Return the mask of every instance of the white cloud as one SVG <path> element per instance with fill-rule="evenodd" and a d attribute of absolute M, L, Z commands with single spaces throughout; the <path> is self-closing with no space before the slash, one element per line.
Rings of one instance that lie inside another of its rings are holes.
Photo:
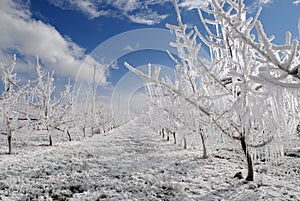
<path fill-rule="evenodd" d="M 208 2 L 204 0 L 200 1 L 201 0 L 183 0 L 180 4 L 179 2 L 179 6 L 185 8 L 187 8 L 189 10 L 196 8 L 199 8 L 207 6 Z"/>
<path fill-rule="evenodd" d="M 296 4 L 300 4 L 300 0 L 296 0 L 292 3 Z"/>
<path fill-rule="evenodd" d="M 156 11 L 151 8 L 151 6 L 156 5 L 161 5 L 172 0 L 158 1 L 160 0 L 149 0 L 145 1 L 143 0 L 104 0 L 100 1 L 94 0 L 47 0 L 52 4 L 63 9 L 74 10 L 78 10 L 87 15 L 90 19 L 96 18 L 101 16 L 116 17 L 126 18 L 135 23 L 151 25 L 158 24 L 168 16 L 165 14 L 160 14 Z"/>
<path fill-rule="evenodd" d="M 108 15 L 109 11 L 107 10 L 98 10 L 97 3 L 97 1 L 91 0 L 49 0 L 50 3 L 64 10 L 78 10 L 85 14 L 86 15 L 91 19 L 106 15 Z"/>
<path fill-rule="evenodd" d="M 152 25 L 160 23 L 160 21 L 164 20 L 168 15 L 160 15 L 155 12 L 151 12 L 153 13 L 141 13 L 133 15 L 128 15 L 128 17 L 131 21 L 136 23 L 143 24 Z"/>
<path fill-rule="evenodd" d="M 75 77 L 81 66 L 81 65 L 86 57 L 85 50 L 72 41 L 68 38 L 63 36 L 52 26 L 36 20 L 32 18 L 31 14 L 27 7 L 10 0 L 1 0 L 0 5 L 0 61 L 7 63 L 12 59 L 12 53 L 16 53 L 22 61 L 18 61 L 19 70 L 24 73 L 24 72 L 31 73 L 35 66 L 35 56 L 38 55 L 42 63 L 46 67 L 51 68 L 51 70 L 55 70 L 56 75 L 61 76 Z M 92 59 L 89 59 L 86 63 L 84 73 L 81 73 L 79 79 L 89 81 L 95 65 L 99 71 L 104 71 L 104 66 Z M 100 73 L 103 77 L 98 79 L 102 81 L 102 83 L 106 83 L 106 78 L 104 73 Z"/>
<path fill-rule="evenodd" d="M 250 13 L 256 12 L 258 8 L 258 7 L 265 6 L 269 4 L 273 3 L 273 0 L 257 0 L 255 1 L 251 4 L 248 6 L 247 7 L 247 11 Z"/>
<path fill-rule="evenodd" d="M 106 13 L 108 12 L 101 10 L 102 11 L 98 11 L 95 5 L 94 3 L 93 5 L 93 2 L 78 0 L 74 0 L 76 1 L 73 1 L 80 9 L 81 10 L 85 13 L 89 15 L 89 17 L 94 18 L 104 15 L 108 14 Z"/>
<path fill-rule="evenodd" d="M 262 4 L 267 4 L 272 2 L 272 0 L 259 0 L 259 3 Z"/>
<path fill-rule="evenodd" d="M 137 0 L 116 0 L 112 1 L 109 1 L 106 3 L 111 4 L 116 8 L 117 8 L 122 11 L 125 12 L 130 12 L 135 10 L 142 6 L 141 4 L 142 3 Z"/>

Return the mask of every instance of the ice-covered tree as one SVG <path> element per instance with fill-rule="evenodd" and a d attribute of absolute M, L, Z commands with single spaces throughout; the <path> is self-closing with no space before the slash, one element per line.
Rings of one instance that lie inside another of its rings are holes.
<path fill-rule="evenodd" d="M 203 130 L 199 126 L 200 122 L 197 121 L 198 117 L 198 114 L 191 105 L 187 104 L 180 104 L 183 102 L 182 98 L 165 87 L 153 84 L 146 84 L 147 99 L 149 106 L 149 117 L 153 126 L 154 130 L 158 130 L 164 139 L 165 136 L 169 141 L 170 135 L 174 140 L 175 145 L 178 141 L 181 145 L 183 142 L 183 147 L 187 149 L 187 138 L 195 139 L 199 138 L 202 143 L 203 153 L 203 158 L 207 158 L 207 153 L 205 143 L 204 141 L 206 136 L 204 135 Z M 193 140 L 191 143 L 194 144 Z"/>
<path fill-rule="evenodd" d="M 52 133 L 53 130 L 57 130 L 62 131 L 67 133 L 70 141 L 71 139 L 71 135 L 69 129 L 73 127 L 75 119 L 71 112 L 72 110 L 74 98 L 74 94 L 71 88 L 70 79 L 65 86 L 65 91 L 61 92 L 60 97 L 56 98 L 53 94 L 55 89 L 54 82 L 54 72 L 50 73 L 44 72 L 41 67 L 37 57 L 37 64 L 36 68 L 37 78 L 36 80 L 31 82 L 31 89 L 27 96 L 27 100 L 28 106 L 32 108 L 29 110 L 30 116 L 34 116 L 35 126 L 40 130 L 46 130 L 49 138 L 49 143 L 50 147 L 53 144 Z"/>
<path fill-rule="evenodd" d="M 13 123 L 16 118 L 16 116 L 13 111 L 13 105 L 17 97 L 16 88 L 18 88 L 16 82 L 17 84 L 16 74 L 13 72 L 16 64 L 16 58 L 14 55 L 14 59 L 13 61 L 10 65 L 6 66 L 5 66 L 1 62 L 2 75 L 2 79 L 4 86 L 4 92 L 2 93 L 1 100 L 1 105 L 2 109 L 1 114 L 1 119 L 6 131 L 5 132 L 7 136 L 8 146 L 9 150 L 8 153 L 11 154 L 12 152 L 12 136 L 14 131 L 13 124 Z"/>
<path fill-rule="evenodd" d="M 51 101 L 54 101 L 53 112 L 53 119 L 51 125 L 54 129 L 67 133 L 69 141 L 73 140 L 72 139 L 71 134 L 71 129 L 73 129 L 76 125 L 76 116 L 72 114 L 74 114 L 73 105 L 76 98 L 76 93 L 73 92 L 71 83 L 69 78 L 67 85 L 66 83 L 65 88 L 65 90 L 61 92 L 60 97 L 53 100 Z"/>
<path fill-rule="evenodd" d="M 291 41 L 291 34 L 287 32 L 286 45 L 276 45 L 272 43 L 273 37 L 267 37 L 262 25 L 258 20 L 261 8 L 254 17 L 247 16 L 243 0 L 215 0 L 207 1 L 208 7 L 198 9 L 200 19 L 205 29 L 200 31 L 196 26 L 189 30 L 187 25 L 183 24 L 176 0 L 174 2 L 177 14 L 178 25 L 167 25 L 176 35 L 176 42 L 170 44 L 178 49 L 179 60 L 171 56 L 176 64 L 175 68 L 178 76 L 173 84 L 170 80 L 159 80 L 141 72 L 126 63 L 125 64 L 129 69 L 146 79 L 148 83 L 154 83 L 166 88 L 181 98 L 180 104 L 193 106 L 197 111 L 194 115 L 194 121 L 200 123 L 202 133 L 206 132 L 207 137 L 217 137 L 212 135 L 218 133 L 239 140 L 247 161 L 248 173 L 246 180 L 254 180 L 252 159 L 262 156 L 268 160 L 283 155 L 283 147 L 290 135 L 294 134 L 299 121 L 300 52 L 300 48 L 297 40 Z M 199 41 L 210 48 L 211 61 L 207 61 L 199 56 L 200 45 Z M 257 31 L 257 36 L 253 34 Z"/>
<path fill-rule="evenodd" d="M 23 86 L 19 86 L 18 82 L 21 80 L 17 79 L 17 75 L 14 71 L 16 64 L 16 55 L 14 55 L 13 61 L 10 65 L 6 66 L 1 62 L 2 78 L 4 89 L 1 95 L 0 99 L 1 109 L 0 108 L 1 114 L 1 123 L 4 128 L 4 132 L 7 136 L 8 148 L 8 153 L 12 155 L 12 143 L 13 135 L 14 131 L 27 124 L 19 121 L 25 121 L 29 119 L 26 116 L 22 111 L 21 105 L 25 96 L 27 92 L 28 84 L 24 84 Z"/>
<path fill-rule="evenodd" d="M 73 139 L 72 132 L 78 129 L 82 129 L 85 136 L 86 129 L 91 129 L 91 134 L 100 133 L 101 128 L 104 131 L 115 127 L 111 112 L 101 104 L 96 102 L 89 94 L 83 104 L 78 100 L 79 90 L 74 92 L 69 78 L 64 90 L 63 90 L 57 98 L 54 94 L 55 87 L 54 78 L 54 72 L 50 73 L 43 70 L 37 57 L 37 64 L 35 69 L 36 75 L 36 80 L 31 80 L 24 84 L 17 79 L 17 74 L 14 72 L 16 64 L 16 58 L 15 56 L 13 62 L 7 66 L 1 63 L 2 77 L 4 89 L 0 97 L 0 102 L 1 106 L 0 111 L 1 129 L 1 133 L 7 136 L 9 153 L 12 153 L 12 138 L 15 131 L 25 126 L 39 132 L 46 132 L 49 138 L 49 145 L 53 145 L 53 131 L 59 131 L 65 133 L 70 141 Z"/>
<path fill-rule="evenodd" d="M 35 108 L 35 112 L 37 116 L 38 121 L 37 123 L 42 129 L 47 131 L 49 138 L 49 145 L 53 145 L 53 141 L 51 133 L 51 120 L 53 113 L 52 113 L 54 108 L 53 107 L 54 105 L 52 101 L 53 95 L 54 89 L 55 91 L 54 80 L 54 72 L 50 73 L 47 73 L 42 70 L 40 64 L 39 65 L 39 60 L 37 57 L 37 64 L 36 69 L 37 77 L 36 84 L 33 88 L 30 95 L 30 99 L 31 103 Z"/>

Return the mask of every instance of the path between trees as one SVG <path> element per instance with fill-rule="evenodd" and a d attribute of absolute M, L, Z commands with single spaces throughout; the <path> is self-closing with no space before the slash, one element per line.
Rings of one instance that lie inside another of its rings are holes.
<path fill-rule="evenodd" d="M 261 175 L 262 185 L 258 186 L 259 182 L 245 183 L 241 180 L 233 179 L 233 175 L 239 171 L 243 171 L 244 163 L 240 159 L 239 153 L 228 151 L 218 152 L 218 157 L 212 153 L 211 157 L 207 159 L 200 159 L 201 154 L 198 149 L 184 150 L 171 142 L 162 139 L 148 127 L 142 127 L 138 119 L 127 124 L 106 134 L 96 135 L 81 142 L 73 142 L 63 143 L 50 147 L 42 147 L 32 152 L 21 153 L 16 155 L 0 157 L 0 200 L 54 200 L 191 200 L 253 200 L 278 198 L 295 200 L 300 198 L 300 190 L 296 183 L 299 178 L 299 172 L 294 175 L 282 173 L 282 177 L 275 178 Z M 297 168 L 298 160 L 291 164 Z M 280 184 L 273 184 L 281 179 Z"/>

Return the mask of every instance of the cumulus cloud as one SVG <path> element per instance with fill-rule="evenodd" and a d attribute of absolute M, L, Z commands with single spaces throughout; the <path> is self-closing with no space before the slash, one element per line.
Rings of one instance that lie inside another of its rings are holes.
<path fill-rule="evenodd" d="M 300 4 L 300 0 L 296 0 L 292 3 L 296 4 Z"/>
<path fill-rule="evenodd" d="M 160 14 L 156 11 L 151 8 L 151 6 L 164 4 L 172 0 L 158 1 L 160 0 L 146 0 L 148 1 L 140 0 L 103 0 L 101 1 L 95 0 L 47 0 L 52 4 L 62 9 L 75 10 L 80 11 L 92 19 L 103 16 L 114 17 L 126 18 L 135 23 L 142 24 L 151 25 L 158 24 L 169 15 L 164 14 Z"/>
<path fill-rule="evenodd" d="M 92 58 L 86 59 L 85 49 L 82 48 L 75 43 L 70 39 L 61 35 L 53 26 L 43 23 L 42 21 L 33 19 L 29 10 L 26 6 L 17 3 L 17 2 L 9 0 L 1 0 L 0 5 L 0 62 L 8 63 L 11 58 L 13 53 L 17 53 L 18 58 L 22 58 L 18 62 L 19 70 L 23 72 L 31 73 L 35 66 L 35 56 L 38 55 L 42 64 L 46 67 L 48 67 L 55 71 L 56 75 L 61 76 L 73 77 L 75 78 L 85 60 L 88 61 L 84 67 L 85 69 L 78 78 L 79 79 L 89 81 L 93 74 L 93 69 L 96 68 L 103 77 L 98 79 L 104 84 L 106 83 L 106 79 L 103 65 Z"/>

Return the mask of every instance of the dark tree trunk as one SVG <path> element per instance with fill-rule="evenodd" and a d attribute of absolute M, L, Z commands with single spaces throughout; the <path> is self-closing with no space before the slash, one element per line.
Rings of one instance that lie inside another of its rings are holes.
<path fill-rule="evenodd" d="M 85 139 L 86 136 L 86 128 L 84 126 L 83 131 L 83 135 Z"/>
<path fill-rule="evenodd" d="M 162 138 L 164 138 L 165 137 L 164 128 L 162 130 Z"/>
<path fill-rule="evenodd" d="M 251 155 L 249 153 L 245 139 L 244 135 L 242 138 L 241 136 L 240 142 L 241 140 L 241 145 L 246 158 L 247 164 L 248 174 L 246 178 L 247 181 L 254 181 L 254 176 L 253 165 Z"/>
<path fill-rule="evenodd" d="M 207 151 L 205 143 L 204 137 L 202 132 L 200 132 L 200 135 L 203 149 L 203 154 L 202 158 L 207 158 L 208 156 L 207 155 Z"/>
<path fill-rule="evenodd" d="M 49 135 L 49 146 L 52 146 L 53 144 L 52 137 L 50 133 Z"/>
<path fill-rule="evenodd" d="M 8 144 L 8 154 L 10 154 L 11 156 L 12 152 L 12 132 L 10 128 L 7 136 Z"/>
<path fill-rule="evenodd" d="M 7 131 L 6 129 L 7 133 L 8 147 L 8 154 L 12 154 L 12 137 L 13 131 L 10 125 L 10 122 L 7 118 Z"/>
<path fill-rule="evenodd" d="M 71 135 L 69 131 L 70 130 L 67 130 L 67 134 L 70 142 L 71 141 L 72 141 Z"/>
<path fill-rule="evenodd" d="M 174 144 L 178 143 L 176 141 L 176 134 L 177 133 L 173 132 L 174 142 Z"/>

